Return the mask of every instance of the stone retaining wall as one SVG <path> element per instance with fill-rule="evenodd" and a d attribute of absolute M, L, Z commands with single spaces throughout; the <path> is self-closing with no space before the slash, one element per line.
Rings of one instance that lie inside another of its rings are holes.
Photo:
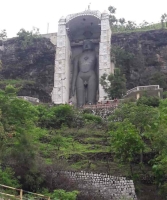
<path fill-rule="evenodd" d="M 127 200 L 137 200 L 137 198 L 135 192 L 134 184 L 132 180 L 128 180 L 124 177 L 117 177 L 106 174 L 102 174 L 88 173 L 84 171 L 78 172 L 72 172 L 67 171 L 63 172 L 60 173 L 62 173 L 69 178 L 74 181 L 79 183 L 79 187 L 82 189 L 92 189 L 96 194 L 99 193 L 99 196 L 104 196 L 102 197 L 106 200 L 118 200 L 122 199 Z"/>

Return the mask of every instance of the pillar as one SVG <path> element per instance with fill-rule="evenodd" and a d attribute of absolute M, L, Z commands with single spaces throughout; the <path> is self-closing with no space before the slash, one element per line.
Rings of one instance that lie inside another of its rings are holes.
<path fill-rule="evenodd" d="M 140 97 L 140 95 L 139 91 L 136 95 L 136 96 L 137 101 Z"/>
<path fill-rule="evenodd" d="M 68 103 L 69 99 L 69 86 L 70 66 L 70 55 L 71 53 L 70 44 L 66 29 L 66 19 L 62 17 L 59 21 L 57 37 L 56 56 L 55 63 L 54 82 L 54 87 L 52 93 L 52 102 L 56 104 L 63 104 Z"/>
<path fill-rule="evenodd" d="M 107 13 L 102 13 L 101 18 L 101 35 L 99 49 L 99 80 L 104 73 L 106 73 L 108 76 L 110 73 L 114 73 L 114 65 L 112 65 L 110 60 L 111 60 L 110 56 L 111 44 L 111 30 L 109 20 L 109 14 Z M 107 95 L 104 90 L 99 81 L 99 101 L 100 101 L 104 100 L 104 97 L 107 96 Z"/>

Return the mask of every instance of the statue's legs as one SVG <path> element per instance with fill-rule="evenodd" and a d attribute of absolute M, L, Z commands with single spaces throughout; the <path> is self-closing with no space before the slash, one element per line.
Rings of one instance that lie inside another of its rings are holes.
<path fill-rule="evenodd" d="M 95 73 L 93 73 L 89 79 L 88 84 L 88 91 L 87 89 L 88 95 L 88 104 L 95 104 L 96 103 L 96 99 L 97 87 L 97 79 Z"/>
<path fill-rule="evenodd" d="M 82 79 L 78 76 L 77 78 L 76 85 L 76 89 L 77 103 L 78 106 L 81 107 L 85 104 L 85 92 L 84 83 Z"/>

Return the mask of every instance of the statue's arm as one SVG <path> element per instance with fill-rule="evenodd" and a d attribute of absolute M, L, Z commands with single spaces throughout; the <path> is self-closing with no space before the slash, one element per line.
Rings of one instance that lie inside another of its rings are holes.
<path fill-rule="evenodd" d="M 71 94 L 73 97 L 75 93 L 75 91 L 76 81 L 78 73 L 78 63 L 79 61 L 77 56 L 74 60 L 73 69 L 72 83 Z"/>

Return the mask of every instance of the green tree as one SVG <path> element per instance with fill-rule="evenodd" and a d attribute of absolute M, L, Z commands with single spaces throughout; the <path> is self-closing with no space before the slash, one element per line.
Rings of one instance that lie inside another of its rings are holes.
<path fill-rule="evenodd" d="M 3 40 L 7 38 L 7 33 L 5 29 L 1 31 L 0 34 L 0 40 Z"/>
<path fill-rule="evenodd" d="M 115 113 L 108 119 L 112 122 L 124 122 L 124 120 L 128 120 L 135 128 L 138 134 L 141 138 L 143 141 L 145 145 L 145 149 L 142 148 L 140 152 L 140 162 L 142 165 L 143 161 L 143 152 L 148 146 L 146 142 L 147 140 L 151 140 L 149 133 L 151 130 L 151 128 L 155 126 L 154 123 L 156 123 L 158 119 L 159 115 L 157 108 L 154 108 L 146 105 L 140 104 L 142 105 L 137 105 L 134 103 L 128 103 L 130 104 L 125 104 L 121 105 L 121 107 L 115 110 Z"/>
<path fill-rule="evenodd" d="M 110 116 L 109 120 L 110 124 L 109 126 L 111 141 L 111 151 L 115 153 L 115 155 L 119 162 L 128 163 L 131 168 L 132 175 L 136 169 L 132 168 L 131 162 L 135 160 L 136 154 L 140 155 L 140 173 L 139 170 L 136 171 L 138 174 L 143 172 L 149 175 L 152 174 L 155 178 L 155 182 L 161 192 L 166 195 L 167 184 L 165 178 L 167 174 L 167 118 L 167 99 L 163 100 L 151 99 L 148 97 L 144 97 L 139 99 L 137 103 L 131 103 L 123 104 Z M 148 163 L 143 162 L 143 157 L 144 153 L 153 153 L 151 158 L 147 161 Z M 152 167 L 152 172 L 148 171 L 148 165 Z"/>
<path fill-rule="evenodd" d="M 41 127 L 52 128 L 59 128 L 63 125 L 71 127 L 69 126 L 73 126 L 72 125 L 74 114 L 74 110 L 72 106 L 68 105 L 61 105 L 59 106 L 55 106 L 48 108 L 50 107 L 44 106 L 38 106 L 37 108 L 39 112 L 39 124 Z"/>
<path fill-rule="evenodd" d="M 120 18 L 119 21 L 122 26 L 126 23 L 125 18 Z"/>
<path fill-rule="evenodd" d="M 16 90 L 11 86 L 7 86 L 5 91 L 0 90 L 0 104 L 1 116 L 0 121 L 2 133 L 1 131 L 1 140 L 0 142 L 4 145 L 1 148 L 0 163 L 6 165 L 10 164 L 10 160 L 14 163 L 13 168 L 16 174 L 21 177 L 19 181 L 28 187 L 25 189 L 28 189 L 37 187 L 37 180 L 35 185 L 33 181 L 38 179 L 34 175 L 38 173 L 38 169 L 36 167 L 36 148 L 33 141 L 34 139 L 34 135 L 38 118 L 38 113 L 36 107 L 27 101 L 25 101 L 16 97 Z M 27 178 L 31 176 L 31 179 Z"/>
<path fill-rule="evenodd" d="M 158 73 L 154 73 L 150 78 L 150 84 L 153 85 L 158 85 L 162 88 L 163 88 L 165 92 L 167 89 L 167 78 L 165 74 L 161 72 L 156 72 Z"/>
<path fill-rule="evenodd" d="M 160 103 L 160 98 L 153 96 L 143 96 L 140 98 L 139 99 L 137 102 L 137 105 L 143 105 L 141 104 L 149 106 L 158 107 Z"/>
<path fill-rule="evenodd" d="M 126 92 L 126 80 L 124 75 L 122 75 L 119 69 L 115 69 L 114 74 L 110 74 L 108 77 L 105 73 L 101 78 L 100 83 L 103 87 L 105 91 L 108 95 L 108 98 L 111 99 L 118 98 L 122 98 L 122 97 Z"/>
<path fill-rule="evenodd" d="M 113 24 L 117 24 L 118 20 L 114 14 L 115 14 L 116 10 L 116 8 L 112 6 L 109 6 L 108 9 L 110 13 L 109 19 L 110 23 L 110 24 L 113 28 L 113 26 L 117 26 Z"/>
<path fill-rule="evenodd" d="M 24 29 L 20 29 L 20 30 L 17 34 L 19 40 L 19 44 L 22 49 L 24 49 L 30 46 L 34 43 L 35 39 L 40 37 L 39 29 L 35 27 L 34 27 L 32 31 L 27 31 Z"/>
<path fill-rule="evenodd" d="M 161 17 L 161 24 L 163 29 L 164 27 L 165 25 L 167 27 L 167 14 L 165 12 Z M 165 21 L 165 24 L 164 23 Z"/>
<path fill-rule="evenodd" d="M 114 152 L 116 157 L 119 158 L 119 161 L 122 162 L 128 163 L 130 167 L 131 171 L 132 175 L 133 174 L 132 170 L 131 163 L 135 155 L 135 154 L 139 154 L 140 152 L 144 150 L 144 143 L 140 134 L 138 134 L 138 130 L 136 128 L 131 122 L 126 119 L 122 122 L 117 122 L 114 127 L 114 129 L 110 132 L 111 142 L 111 151 Z"/>
<path fill-rule="evenodd" d="M 132 53 L 126 51 L 126 50 L 119 47 L 113 46 L 111 52 L 111 57 L 113 58 L 112 61 L 115 62 L 117 68 L 119 68 L 122 73 L 126 75 L 127 81 L 130 77 L 129 78 L 131 71 L 131 66 L 132 66 L 135 59 L 135 55 Z"/>
<path fill-rule="evenodd" d="M 154 126 L 152 127 L 152 131 L 149 132 L 149 136 L 151 143 L 151 148 L 156 152 L 156 156 L 153 158 L 151 162 L 153 166 L 152 165 L 153 172 L 155 176 L 156 179 L 155 180 L 157 185 L 161 190 L 162 188 L 162 192 L 165 193 L 164 190 L 167 189 L 166 181 L 164 178 L 167 174 L 167 122 L 166 124 L 167 117 L 166 112 L 167 114 L 167 100 L 165 99 L 166 100 L 161 100 L 159 108 L 159 112 L 158 119 L 154 122 Z"/>
<path fill-rule="evenodd" d="M 109 6 L 108 9 L 109 10 L 111 14 L 115 14 L 116 10 L 116 8 L 112 6 Z"/>
<path fill-rule="evenodd" d="M 56 132 L 53 133 L 54 135 L 51 141 L 51 144 L 55 145 L 57 148 L 57 150 L 60 150 L 60 147 L 64 147 L 69 144 L 66 144 L 66 142 L 59 132 L 58 130 L 58 133 Z"/>
<path fill-rule="evenodd" d="M 118 22 L 117 18 L 113 15 L 110 15 L 110 24 L 113 25 L 115 25 L 113 24 Z"/>
<path fill-rule="evenodd" d="M 128 21 L 127 24 L 126 28 L 129 30 L 134 30 L 136 27 L 137 26 L 135 22 L 132 21 Z"/>

